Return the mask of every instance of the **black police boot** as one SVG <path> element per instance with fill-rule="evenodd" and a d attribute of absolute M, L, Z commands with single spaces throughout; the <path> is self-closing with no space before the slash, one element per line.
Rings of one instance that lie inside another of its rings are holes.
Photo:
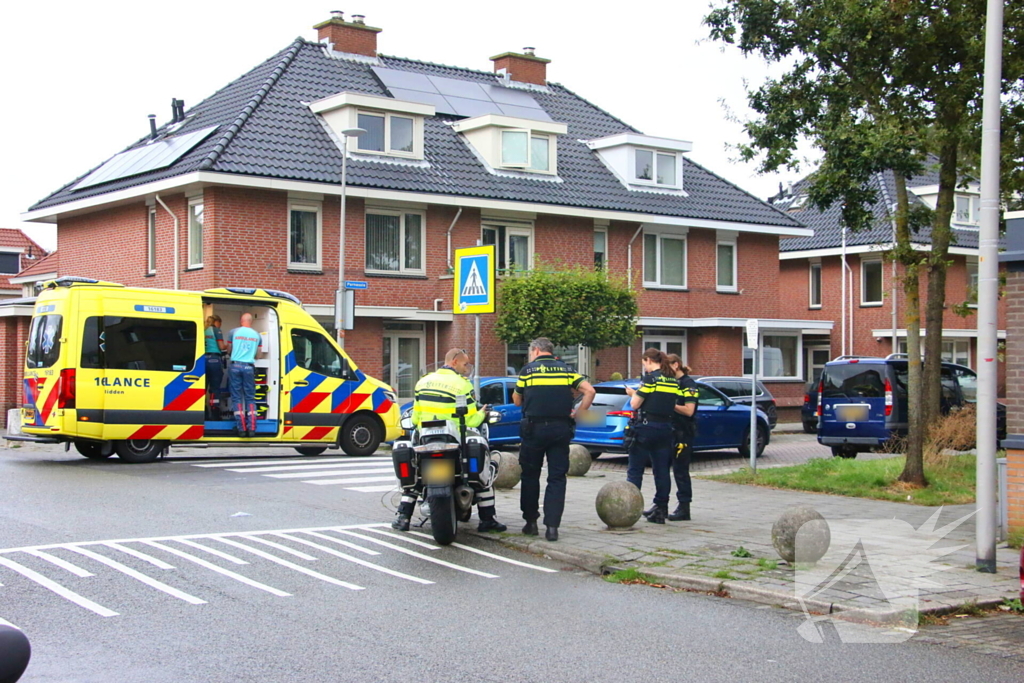
<path fill-rule="evenodd" d="M 652 507 L 647 510 L 643 511 L 642 515 L 646 518 L 650 517 L 651 514 L 655 511 L 656 507 L 656 506 L 652 505 Z"/>
<path fill-rule="evenodd" d="M 667 516 L 667 507 L 656 506 L 651 515 L 647 517 L 647 521 L 656 524 L 665 524 Z"/>
<path fill-rule="evenodd" d="M 491 507 L 488 515 L 485 511 L 482 516 L 481 520 L 477 528 L 478 532 L 503 532 L 507 530 L 507 526 L 501 523 L 496 519 L 493 507 Z"/>
<path fill-rule="evenodd" d="M 535 520 L 533 521 L 528 521 L 524 526 L 522 530 L 522 534 L 529 536 L 537 536 L 539 533 L 537 524 Z"/>
<path fill-rule="evenodd" d="M 545 539 L 550 542 L 556 542 L 558 539 L 558 527 L 548 526 L 546 528 Z"/>
<path fill-rule="evenodd" d="M 391 526 L 394 530 L 403 531 L 408 531 L 410 528 L 411 516 L 400 512 L 398 512 Z"/>
<path fill-rule="evenodd" d="M 690 507 L 689 503 L 679 503 L 674 511 L 666 517 L 668 521 L 687 521 L 691 519 L 690 512 Z"/>

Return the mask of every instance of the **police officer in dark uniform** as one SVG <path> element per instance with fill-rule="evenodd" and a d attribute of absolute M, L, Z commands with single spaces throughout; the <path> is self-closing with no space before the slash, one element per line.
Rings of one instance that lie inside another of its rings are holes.
<path fill-rule="evenodd" d="M 692 488 L 689 470 L 696 434 L 696 420 L 699 401 L 699 392 L 697 384 L 690 375 L 691 369 L 682 363 L 681 358 L 675 354 L 668 354 L 667 359 L 680 389 L 680 396 L 677 400 L 673 424 L 675 435 L 675 449 L 672 462 L 672 469 L 676 485 L 677 505 L 676 510 L 667 516 L 668 521 L 690 521 L 690 504 L 692 500 Z"/>
<path fill-rule="evenodd" d="M 569 445 L 574 432 L 574 392 L 582 393 L 583 397 L 577 410 L 588 410 L 597 391 L 580 375 L 571 371 L 562 361 L 554 357 L 554 346 L 548 338 L 538 338 L 531 342 L 529 348 L 529 362 L 521 370 L 513 396 L 514 405 L 523 406 L 523 419 L 521 425 L 521 444 L 519 456 L 522 472 L 521 509 L 526 522 L 522 532 L 527 535 L 538 535 L 537 521 L 539 517 L 540 471 L 546 455 L 548 474 L 544 500 L 545 539 L 556 542 L 565 500 L 566 478 L 569 467 Z"/>

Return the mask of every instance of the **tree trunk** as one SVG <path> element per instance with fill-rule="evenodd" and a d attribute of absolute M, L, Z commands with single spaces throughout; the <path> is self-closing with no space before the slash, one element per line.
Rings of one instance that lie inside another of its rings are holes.
<path fill-rule="evenodd" d="M 908 197 L 905 177 L 896 172 L 895 179 L 897 206 L 896 219 L 896 241 L 894 257 L 904 266 L 903 283 L 906 310 L 905 321 L 907 332 L 908 372 L 907 390 L 908 410 L 908 431 L 905 467 L 898 480 L 921 486 L 927 485 L 923 467 L 923 442 L 921 425 L 922 396 L 920 391 L 922 376 L 920 345 L 920 302 L 918 268 L 918 258 L 911 245 L 908 209 Z"/>
<path fill-rule="evenodd" d="M 941 370 L 942 332 L 944 323 L 945 297 L 948 255 L 952 235 L 950 223 L 954 207 L 955 188 L 957 183 L 958 143 L 946 140 L 940 149 L 939 192 L 931 229 L 931 248 L 928 261 L 928 279 L 925 315 L 925 328 L 927 332 L 925 339 L 923 385 L 924 401 L 922 415 L 923 437 L 927 441 L 927 431 L 941 415 Z"/>

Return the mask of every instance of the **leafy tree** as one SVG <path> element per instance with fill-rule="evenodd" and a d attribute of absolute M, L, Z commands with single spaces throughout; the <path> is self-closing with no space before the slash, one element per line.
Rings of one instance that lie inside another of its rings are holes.
<path fill-rule="evenodd" d="M 745 125 L 750 142 L 739 147 L 744 160 L 760 159 L 760 170 L 798 169 L 797 143 L 806 137 L 824 153 L 821 164 L 814 174 L 808 201 L 822 211 L 840 201 L 844 221 L 851 230 L 864 229 L 874 221 L 870 208 L 878 198 L 867 182 L 874 174 L 892 171 L 896 178 L 894 220 L 897 246 L 888 254 L 902 265 L 908 329 L 910 433 L 903 481 L 925 485 L 922 456 L 925 429 L 939 412 L 941 333 L 926 335 L 924 368 L 920 361 L 919 273 L 928 273 L 926 328 L 941 331 L 955 189 L 976 156 L 979 146 L 986 0 L 725 0 L 705 18 L 713 39 L 736 45 L 746 54 L 756 54 L 789 70 L 749 93 L 749 103 L 757 116 Z M 1024 3 L 1006 3 L 1004 19 L 1004 125 L 1018 132 L 1004 143 L 1004 158 L 1020 156 L 1019 132 L 1024 121 L 1022 81 L 1024 74 Z M 910 208 L 906 180 L 922 173 L 929 155 L 938 159 L 939 193 L 935 211 Z M 912 233 L 926 225 L 930 228 L 931 250 L 917 253 L 911 246 Z M 1020 178 L 1007 176 L 1009 191 Z"/>
<path fill-rule="evenodd" d="M 556 345 L 582 345 L 594 350 L 631 344 L 636 338 L 638 307 L 635 292 L 628 288 L 624 281 L 586 267 L 574 267 L 563 270 L 538 265 L 534 270 L 518 273 L 504 280 L 498 289 L 498 316 L 495 328 L 496 335 L 506 343 L 523 343 L 542 336 L 548 338 Z"/>

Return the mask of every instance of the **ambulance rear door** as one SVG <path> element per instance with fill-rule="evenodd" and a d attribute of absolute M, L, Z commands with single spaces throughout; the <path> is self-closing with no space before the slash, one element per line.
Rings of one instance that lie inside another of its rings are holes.
<path fill-rule="evenodd" d="M 64 416 L 69 411 L 73 415 L 75 404 L 75 374 L 74 363 L 71 359 L 74 345 L 69 343 L 68 332 L 71 322 L 68 317 L 71 312 L 66 292 L 62 292 L 62 296 L 53 295 L 45 297 L 37 304 L 29 329 L 23 383 L 22 422 L 24 427 L 37 434 L 41 434 L 41 429 L 55 434 L 75 425 L 65 425 Z"/>

